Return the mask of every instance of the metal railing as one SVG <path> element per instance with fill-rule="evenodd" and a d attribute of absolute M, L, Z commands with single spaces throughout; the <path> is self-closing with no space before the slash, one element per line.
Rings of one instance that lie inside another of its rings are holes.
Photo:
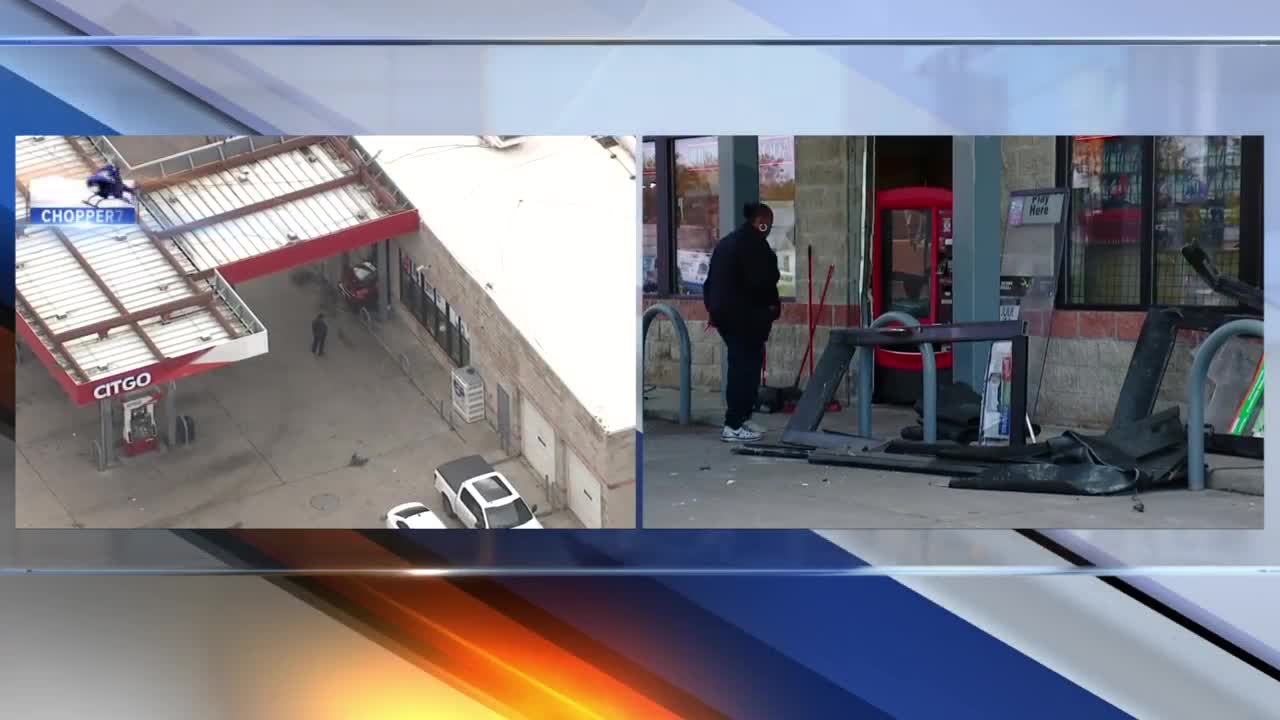
<path fill-rule="evenodd" d="M 677 309 L 667 304 L 656 304 L 646 309 L 642 317 L 641 373 L 643 378 L 644 350 L 648 332 L 653 321 L 659 315 L 665 315 L 675 328 L 680 347 L 680 357 L 679 424 L 684 425 L 690 424 L 691 414 L 691 343 L 687 326 Z"/>
<path fill-rule="evenodd" d="M 110 141 L 106 136 L 86 136 L 90 143 L 106 161 L 114 164 L 122 171 L 131 171 L 132 167 Z M 70 138 L 69 142 L 75 142 L 75 138 Z"/>
<path fill-rule="evenodd" d="M 1237 319 L 1224 324 L 1211 333 L 1196 351 L 1188 384 L 1188 487 L 1192 490 L 1204 490 L 1206 485 L 1205 450 L 1205 401 L 1204 392 L 1210 366 L 1213 360 L 1229 339 L 1240 336 L 1264 337 L 1264 326 L 1261 319 Z"/>
<path fill-rule="evenodd" d="M 207 281 L 219 300 L 230 310 L 236 321 L 251 334 L 263 332 L 266 328 L 234 289 L 219 272 L 213 271 L 208 276 Z"/>
<path fill-rule="evenodd" d="M 173 174 L 190 171 L 200 167 L 228 160 L 237 156 L 283 143 L 289 140 L 294 136 L 234 136 L 217 140 L 208 144 L 135 165 L 128 164 L 107 137 L 95 136 L 90 138 L 95 147 L 106 156 L 115 159 L 116 164 L 133 175 L 146 178 L 166 177 Z"/>
<path fill-rule="evenodd" d="M 934 443 L 937 439 L 936 395 L 937 391 L 936 364 L 933 347 L 930 343 L 921 343 L 918 348 L 922 358 L 923 408 L 923 440 L 927 443 Z M 871 438 L 873 381 L 875 346 L 864 346 L 858 349 L 859 366 L 858 381 L 858 409 L 859 435 Z M 904 312 L 892 311 L 879 316 L 869 325 L 868 329 L 881 328 L 892 322 L 897 322 L 910 327 L 918 327 L 921 323 L 914 317 Z"/>
<path fill-rule="evenodd" d="M 385 189 L 396 201 L 401 209 L 413 207 L 411 203 L 407 197 L 390 177 L 386 174 L 385 170 L 377 160 L 377 155 L 371 154 L 363 147 L 355 137 L 349 137 L 349 144 L 356 157 L 368 168 L 371 180 Z"/>

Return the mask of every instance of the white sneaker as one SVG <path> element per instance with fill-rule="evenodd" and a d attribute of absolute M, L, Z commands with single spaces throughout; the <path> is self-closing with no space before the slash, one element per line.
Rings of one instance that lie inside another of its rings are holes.
<path fill-rule="evenodd" d="M 745 424 L 737 430 L 735 430 L 727 426 L 723 426 L 721 438 L 723 442 L 750 442 L 758 440 L 762 437 L 762 433 L 752 430 Z"/>
<path fill-rule="evenodd" d="M 743 427 L 751 431 L 761 435 L 767 432 L 767 429 L 749 420 L 743 423 Z"/>

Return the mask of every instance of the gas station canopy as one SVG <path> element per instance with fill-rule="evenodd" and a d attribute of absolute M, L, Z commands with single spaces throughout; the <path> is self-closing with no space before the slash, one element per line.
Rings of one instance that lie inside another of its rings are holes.
<path fill-rule="evenodd" d="M 131 168 L 105 137 L 17 137 L 17 182 L 16 299 L 18 332 L 78 405 L 203 372 L 267 352 L 267 331 L 230 285 L 274 273 L 416 230 L 419 214 L 374 178 L 362 154 L 341 138 L 232 138 Z M 45 177 L 83 177 L 112 162 L 138 187 L 138 226 L 27 226 L 30 181 Z"/>

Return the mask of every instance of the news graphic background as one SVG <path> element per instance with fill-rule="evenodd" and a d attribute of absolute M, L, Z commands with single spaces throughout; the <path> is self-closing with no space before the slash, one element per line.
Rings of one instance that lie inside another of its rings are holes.
<path fill-rule="evenodd" d="M 1012 531 L 941 531 L 543 533 L 518 539 L 443 532 L 399 539 L 392 551 L 356 533 L 219 533 L 245 549 L 246 564 L 325 567 L 418 565 L 706 569 L 702 576 L 497 578 L 472 583 L 460 596 L 441 588 L 418 595 L 356 579 L 333 581 L 346 596 L 432 608 L 431 619 L 444 625 L 483 615 L 560 652 L 534 674 L 555 689 L 568 669 L 582 690 L 600 673 L 622 679 L 615 702 L 742 716 L 1046 717 L 1209 716 L 1234 707 L 1242 717 L 1263 717 L 1276 706 L 1274 680 L 1091 577 L 1008 577 L 992 573 L 1063 564 L 1062 558 Z M 1096 132 L 1151 134 L 1275 133 L 1280 127 L 1280 49 L 1272 47 L 706 48 L 309 48 L 228 46 L 193 48 L 5 48 L 1 53 L 2 134 L 442 133 L 1045 134 Z M 528 9 L 492 2 L 416 7 L 386 0 L 364 3 L 359 14 L 302 3 L 37 3 L 58 19 L 21 5 L 0 9 L 0 24 L 13 34 L 250 34 L 283 27 L 295 34 L 563 35 L 720 37 L 900 36 L 902 15 L 823 3 L 591 1 L 543 3 Z M 1280 666 L 1280 581 L 1213 574 L 1221 566 L 1280 565 L 1280 510 L 1270 507 L 1265 531 L 1054 532 L 1051 538 L 1100 564 L 1200 566 L 1201 571 L 1134 582 L 1267 663 Z M 232 560 L 194 549 L 186 537 L 162 531 L 80 532 L 0 531 L 0 564 L 10 567 L 217 567 Z M 1025 4 L 920 4 L 911 31 L 923 35 L 1097 35 L 1098 17 L 1082 12 L 1051 13 L 1054 33 Z M 1166 3 L 1139 2 L 1107 8 L 1109 34 L 1240 34 L 1240 28 L 1274 27 L 1275 10 L 1243 1 L 1218 3 L 1213 14 L 1172 12 Z M 529 688 L 425 634 L 419 640 L 440 651 L 444 671 L 508 700 Z M 899 566 L 976 566 L 986 577 L 820 578 L 773 572 Z M 490 641 L 483 648 L 504 661 L 527 661 L 520 644 Z M 1267 189 L 1268 233 L 1276 230 L 1279 183 Z M 13 237 L 11 207 L 0 214 L 0 236 Z M 0 142 L 0 163 L 12 163 L 13 144 Z M 750 568 L 755 575 L 726 576 L 716 570 Z M 1280 168 L 1274 140 L 1265 166 Z M 1266 478 L 1270 495 L 1280 492 L 1274 472 Z M 1276 338 L 1268 311 L 1268 351 Z M 1278 261 L 1268 253 L 1268 283 Z"/>

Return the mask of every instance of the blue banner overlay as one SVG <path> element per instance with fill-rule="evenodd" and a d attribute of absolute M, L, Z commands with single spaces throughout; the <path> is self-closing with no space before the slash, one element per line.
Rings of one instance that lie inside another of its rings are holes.
<path fill-rule="evenodd" d="M 91 207 L 34 207 L 30 209 L 29 225 L 53 225 L 62 226 L 73 225 L 116 226 L 137 224 L 136 207 L 95 208 Z"/>

